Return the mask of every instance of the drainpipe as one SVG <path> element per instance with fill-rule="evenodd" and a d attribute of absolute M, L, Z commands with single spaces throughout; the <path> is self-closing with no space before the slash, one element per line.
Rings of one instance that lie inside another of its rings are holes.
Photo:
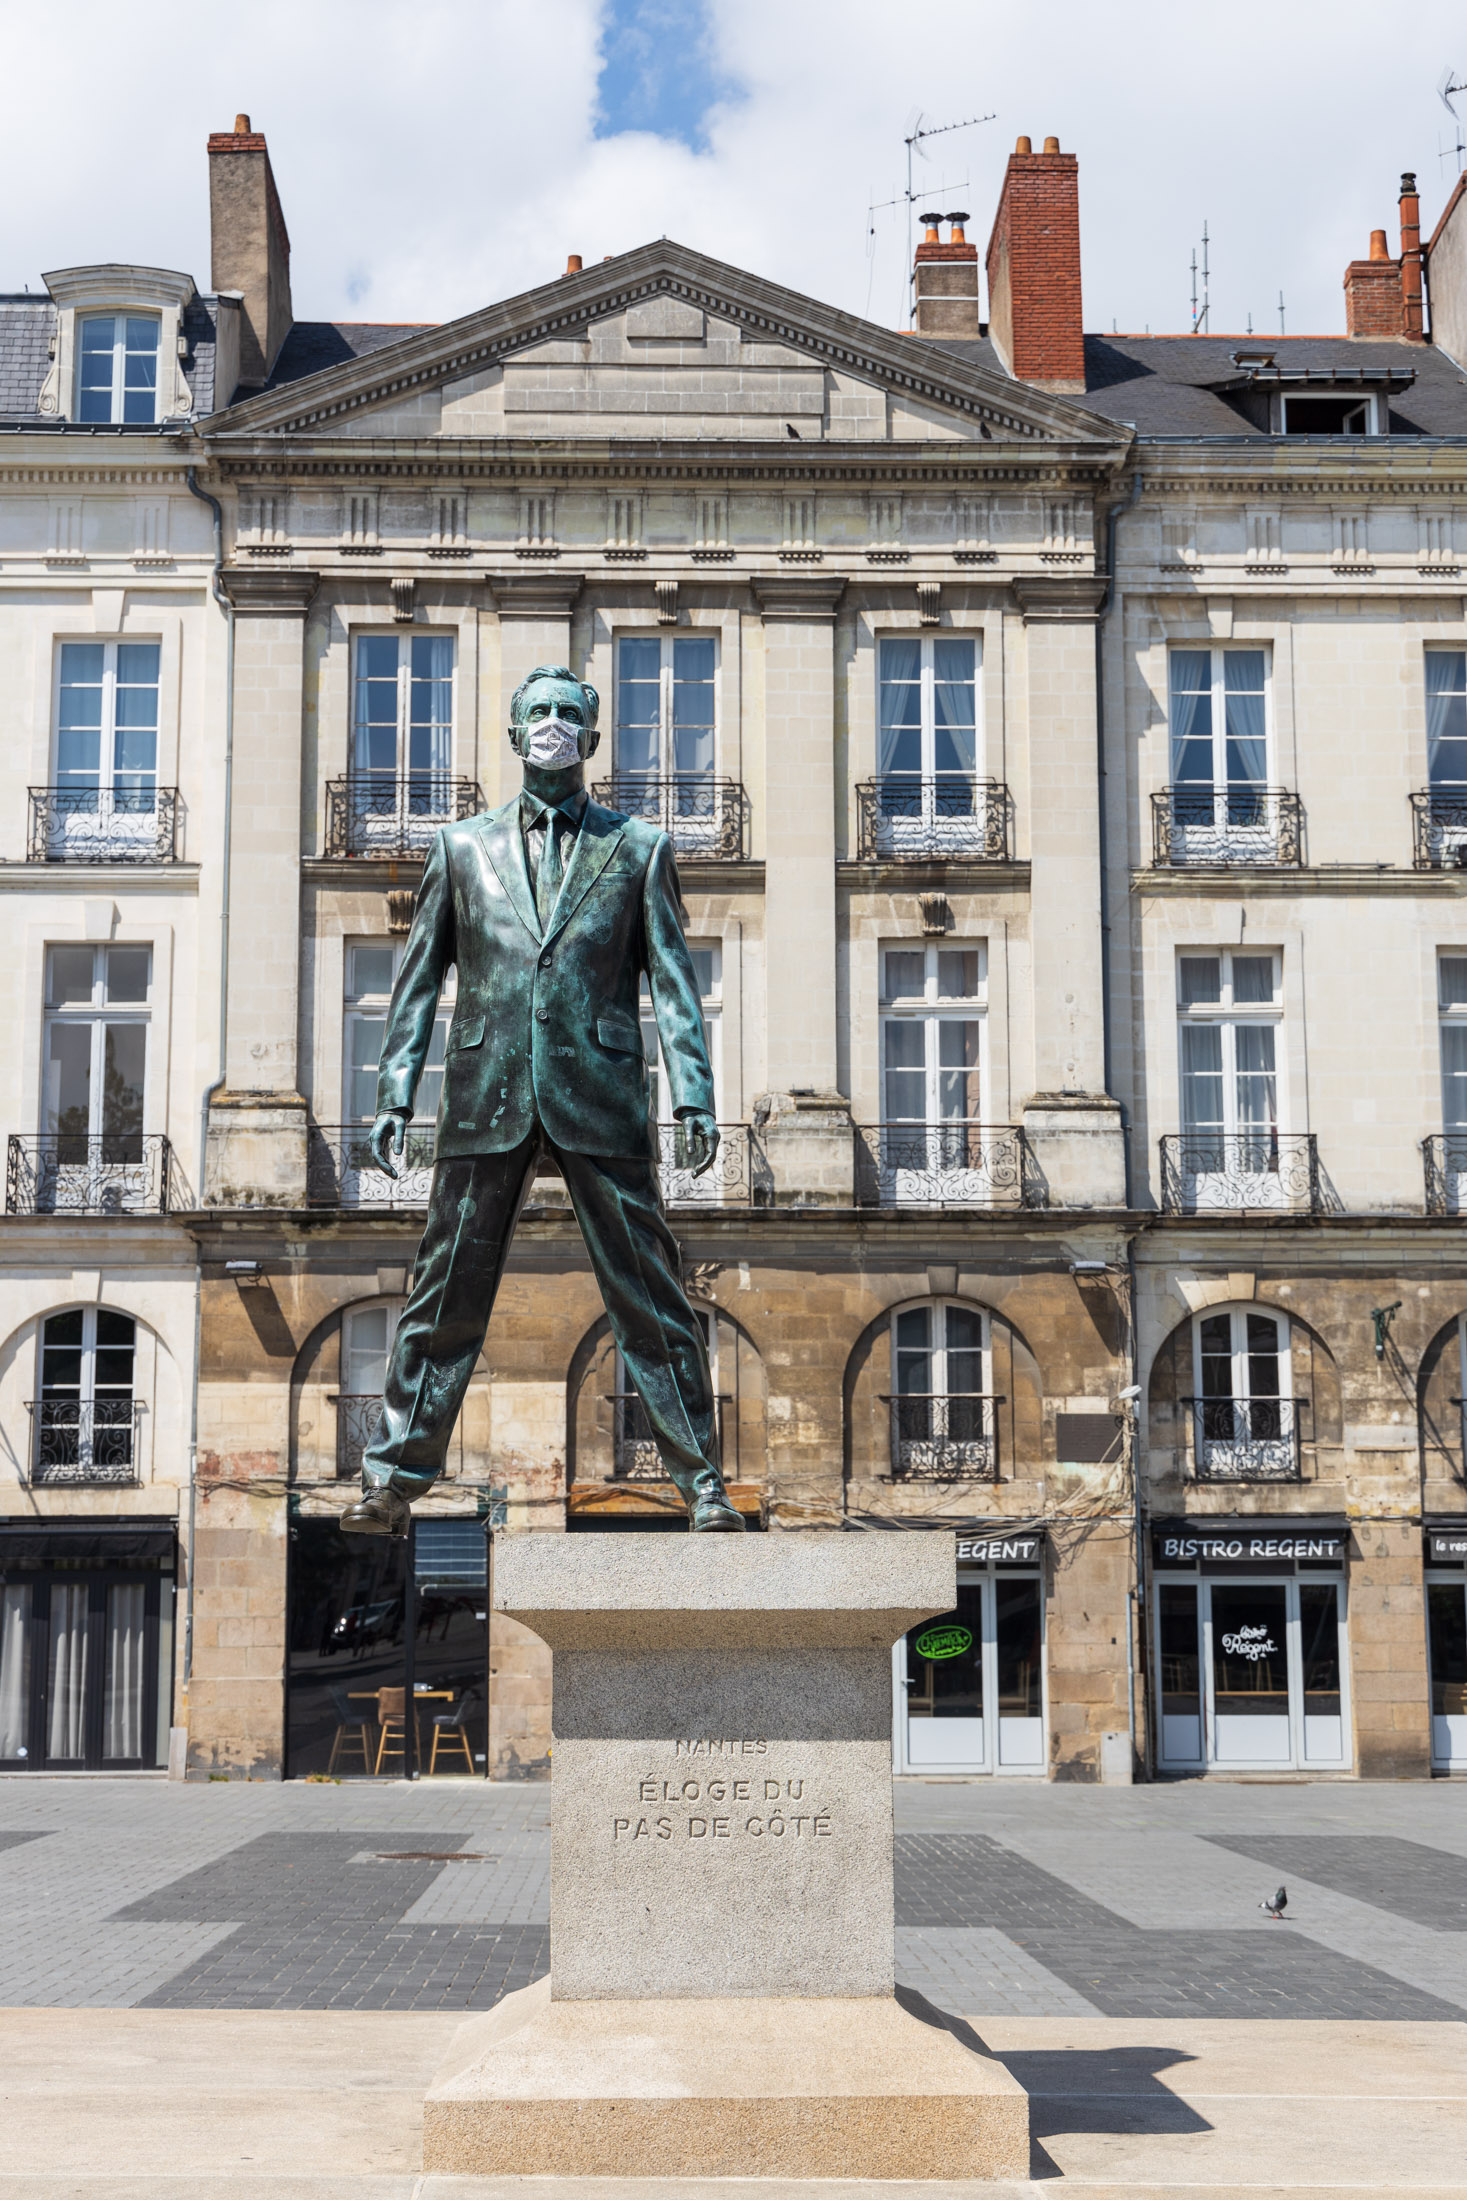
<path fill-rule="evenodd" d="M 199 487 L 196 469 L 189 466 L 185 477 L 189 492 L 212 509 L 214 556 L 210 590 L 223 611 L 226 624 L 226 690 L 223 813 L 223 859 L 220 919 L 219 1072 L 201 1097 L 197 1184 L 199 1202 L 203 1201 L 207 1146 L 208 1112 L 213 1098 L 225 1083 L 227 1067 L 227 997 L 230 933 L 233 734 L 234 714 L 235 611 L 222 582 L 223 550 L 223 513 L 220 501 Z M 185 1694 L 191 1683 L 194 1640 L 195 1582 L 195 1548 L 202 1273 L 201 1261 L 196 1263 L 195 1322 L 189 1455 L 188 1526 L 188 1561 L 183 1678 Z"/>
<path fill-rule="evenodd" d="M 1141 488 L 1140 470 L 1133 472 L 1127 498 L 1111 505 L 1107 515 L 1105 588 L 1096 619 L 1096 709 L 1097 731 L 1100 923 L 1102 935 L 1102 998 L 1103 1078 L 1106 1094 L 1112 1094 L 1112 1022 L 1106 782 L 1104 646 L 1105 622 L 1114 596 L 1117 525 L 1121 514 L 1132 509 Z M 1131 1159 L 1128 1109 L 1121 1101 L 1126 1206 L 1131 1206 Z"/>

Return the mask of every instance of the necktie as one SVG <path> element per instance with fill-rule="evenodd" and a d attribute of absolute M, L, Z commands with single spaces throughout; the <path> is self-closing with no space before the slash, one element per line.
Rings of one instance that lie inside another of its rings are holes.
<path fill-rule="evenodd" d="M 562 879 L 562 857 L 558 827 L 561 822 L 560 812 L 548 809 L 544 814 L 545 839 L 536 881 L 536 905 L 542 936 L 548 929 Z"/>

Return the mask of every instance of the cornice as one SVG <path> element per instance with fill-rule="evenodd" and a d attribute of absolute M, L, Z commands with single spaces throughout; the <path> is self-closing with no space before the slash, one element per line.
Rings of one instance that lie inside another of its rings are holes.
<path fill-rule="evenodd" d="M 1099 617 L 1109 583 L 1105 576 L 1083 575 L 1014 574 L 1010 583 L 1025 624 L 1062 622 L 1091 623 Z"/>
<path fill-rule="evenodd" d="M 766 622 L 792 619 L 833 621 L 847 582 L 845 575 L 790 574 L 768 575 L 750 575 L 750 584 L 761 615 Z"/>
<path fill-rule="evenodd" d="M 532 572 L 520 574 L 497 574 L 487 577 L 491 595 L 501 616 L 553 619 L 568 618 L 584 586 L 584 576 L 580 571 Z"/>
<path fill-rule="evenodd" d="M 304 616 L 316 592 L 320 577 L 316 571 L 227 566 L 220 570 L 221 583 L 237 616 Z"/>

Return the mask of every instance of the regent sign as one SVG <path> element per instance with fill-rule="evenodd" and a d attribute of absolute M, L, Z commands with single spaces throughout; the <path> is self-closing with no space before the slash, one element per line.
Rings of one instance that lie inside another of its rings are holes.
<path fill-rule="evenodd" d="M 914 1646 L 918 1655 L 931 1663 L 960 1656 L 972 1649 L 973 1637 L 968 1629 L 959 1625 L 927 1629 L 918 1636 Z"/>
<path fill-rule="evenodd" d="M 956 1556 L 960 1562 L 987 1563 L 1031 1563 L 1037 1560 L 1040 1540 L 1037 1534 L 1007 1536 L 959 1537 Z"/>
<path fill-rule="evenodd" d="M 1190 1565 L 1198 1561 L 1256 1562 L 1309 1560 L 1342 1562 L 1345 1555 L 1345 1534 L 1334 1529 L 1314 1532 L 1252 1531 L 1230 1527 L 1219 1530 L 1157 1531 L 1154 1536 L 1154 1556 L 1156 1565 Z"/>

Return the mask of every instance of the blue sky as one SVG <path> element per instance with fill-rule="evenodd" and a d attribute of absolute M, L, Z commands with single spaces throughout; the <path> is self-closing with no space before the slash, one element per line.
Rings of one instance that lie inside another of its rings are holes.
<path fill-rule="evenodd" d="M 721 68 L 707 0 L 608 0 L 602 18 L 594 132 L 601 139 L 627 132 L 649 132 L 700 152 L 707 151 L 706 120 L 711 110 L 735 94 L 736 88 Z"/>

